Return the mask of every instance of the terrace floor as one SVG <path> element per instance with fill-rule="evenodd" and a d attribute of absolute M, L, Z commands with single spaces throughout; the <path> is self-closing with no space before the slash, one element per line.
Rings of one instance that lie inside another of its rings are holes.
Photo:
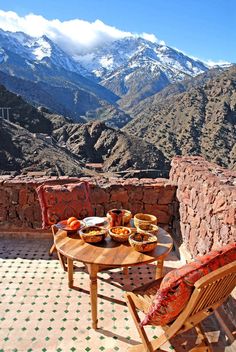
<path fill-rule="evenodd" d="M 0 352 L 17 351 L 31 352 L 29 351 L 83 352 L 117 351 L 126 352 L 129 346 L 138 344 L 140 340 L 123 298 L 123 291 L 132 289 L 146 283 L 154 278 L 155 264 L 150 264 L 138 267 L 129 268 L 129 275 L 125 276 L 121 270 L 115 269 L 99 273 L 98 286 L 98 310 L 99 318 L 98 323 L 99 329 L 95 331 L 91 328 L 91 318 L 88 275 L 84 267 L 78 263 L 75 271 L 74 284 L 80 286 L 80 290 L 69 289 L 67 285 L 67 274 L 62 270 L 58 260 L 54 257 L 48 257 L 48 250 L 52 241 L 48 239 L 0 239 Z M 227 338 L 220 328 L 215 318 L 211 316 L 203 324 L 208 337 L 212 341 L 213 351 L 233 351 L 232 347 L 227 347 L 228 343 Z M 189 351 L 196 341 L 196 334 L 191 331 L 181 336 L 173 338 L 170 344 L 164 346 L 163 351 Z M 165 262 L 166 270 L 182 265 L 173 251 Z M 147 331 L 153 339 L 161 333 L 158 328 L 148 327 Z"/>

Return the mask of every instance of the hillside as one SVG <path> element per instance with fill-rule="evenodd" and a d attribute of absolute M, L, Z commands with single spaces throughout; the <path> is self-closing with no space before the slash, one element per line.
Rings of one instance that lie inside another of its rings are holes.
<path fill-rule="evenodd" d="M 76 157 L 69 152 L 59 147 L 49 138 L 49 139 L 44 136 L 35 135 L 24 128 L 0 118 L 0 173 L 8 173 L 13 171 L 17 173 L 21 173 L 43 171 L 48 175 L 64 175 L 73 176 L 85 175 L 89 173 L 82 167 L 82 165 Z"/>
<path fill-rule="evenodd" d="M 94 174 L 94 172 L 85 169 L 85 163 L 104 163 L 103 172 L 111 173 L 128 170 L 145 169 L 155 169 L 155 174 L 159 176 L 168 171 L 169 165 L 161 152 L 154 146 L 136 137 L 131 137 L 125 133 L 106 126 L 104 123 L 97 121 L 84 124 L 73 123 L 71 120 L 60 115 L 51 114 L 44 108 L 37 109 L 26 102 L 20 97 L 10 92 L 4 87 L 0 85 L 0 106 L 11 107 L 9 115 L 10 122 L 6 118 L 0 118 L 0 172 L 5 172 L 14 171 L 18 172 L 37 171 L 44 171 L 49 174 L 77 176 L 84 174 Z M 141 152 L 142 158 L 139 157 Z"/>
<path fill-rule="evenodd" d="M 187 92 L 170 94 L 164 100 L 157 95 L 142 102 L 132 111 L 134 118 L 124 129 L 126 132 L 142 138 L 158 147 L 168 159 L 175 155 L 200 155 L 223 166 L 235 168 L 236 119 L 236 67 L 232 67 L 200 85 L 185 87 Z"/>
<path fill-rule="evenodd" d="M 139 138 L 130 136 L 126 133 L 107 127 L 104 123 L 98 122 L 92 122 L 94 123 L 80 124 L 67 124 L 60 128 L 54 131 L 53 136 L 58 142 L 58 144 L 63 146 L 69 150 L 74 154 L 80 157 L 83 162 L 103 163 L 103 170 L 106 172 L 115 172 L 127 170 L 156 169 L 156 174 L 157 176 L 169 170 L 169 164 L 164 157 L 162 153 L 153 145 Z"/>
<path fill-rule="evenodd" d="M 11 122 L 18 124 L 23 127 L 27 128 L 31 132 L 37 132 L 51 134 L 53 127 L 52 123 L 49 119 L 45 118 L 44 114 L 34 107 L 23 100 L 20 96 L 8 91 L 3 85 L 0 85 L 0 107 L 9 107 L 10 109 L 9 114 Z"/>

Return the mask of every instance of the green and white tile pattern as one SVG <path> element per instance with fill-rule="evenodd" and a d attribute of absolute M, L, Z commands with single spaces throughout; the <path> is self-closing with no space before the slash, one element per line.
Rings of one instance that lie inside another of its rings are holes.
<path fill-rule="evenodd" d="M 140 340 L 123 298 L 123 292 L 146 283 L 154 278 L 154 264 L 139 267 L 129 268 L 129 275 L 125 276 L 121 270 L 116 269 L 99 273 L 98 286 L 99 296 L 98 300 L 99 328 L 96 332 L 91 327 L 91 313 L 88 275 L 84 267 L 78 262 L 74 275 L 75 283 L 81 290 L 70 290 L 67 285 L 67 274 L 62 269 L 57 259 L 48 257 L 48 250 L 50 246 L 50 241 L 45 239 L 15 239 L 9 240 L 1 239 L 0 244 L 0 352 L 17 352 L 21 351 L 28 352 L 38 351 L 47 352 L 74 352 L 78 351 L 95 352 L 127 351 L 129 346 L 139 343 Z M 175 347 L 177 351 L 187 351 L 186 339 L 176 340 Z M 160 333 L 159 329 L 148 327 L 148 335 L 155 339 Z M 177 263 L 177 258 L 172 254 L 166 264 L 172 266 Z M 173 352 L 173 348 L 168 344 L 164 350 Z M 194 335 L 188 335 L 187 340 L 195 340 Z"/>

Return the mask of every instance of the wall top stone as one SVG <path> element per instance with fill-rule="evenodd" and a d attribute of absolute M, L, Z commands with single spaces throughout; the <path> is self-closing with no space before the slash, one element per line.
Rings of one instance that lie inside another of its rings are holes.
<path fill-rule="evenodd" d="M 199 156 L 185 156 L 183 157 L 177 156 L 172 159 L 171 165 L 172 165 L 170 176 L 170 181 L 177 185 L 179 177 L 184 177 L 184 175 L 189 175 L 193 176 L 197 174 L 197 179 L 201 175 L 201 180 L 208 183 L 211 185 L 217 186 L 221 186 L 236 187 L 236 171 L 223 168 L 216 164 L 208 162 L 203 158 Z"/>
<path fill-rule="evenodd" d="M 126 179 L 111 177 L 112 178 L 100 177 L 82 177 L 78 178 L 65 176 L 55 177 L 57 176 L 51 176 L 37 177 L 22 175 L 13 176 L 11 175 L 0 175 L 0 184 L 7 186 L 15 186 L 23 184 L 27 184 L 36 187 L 44 183 L 50 184 L 56 184 L 73 183 L 82 181 L 86 181 L 90 183 L 92 187 L 95 186 L 99 186 L 103 188 L 107 188 L 115 186 L 133 186 L 137 187 L 137 186 L 158 187 L 162 186 L 165 187 L 174 187 L 173 183 L 168 179 L 163 178 L 149 179 L 142 179 L 134 178 Z"/>

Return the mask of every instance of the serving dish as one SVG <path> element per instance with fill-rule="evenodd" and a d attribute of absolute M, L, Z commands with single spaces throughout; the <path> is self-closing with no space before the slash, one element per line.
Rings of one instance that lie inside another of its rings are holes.
<path fill-rule="evenodd" d="M 109 229 L 109 234 L 110 236 L 114 241 L 122 243 L 123 242 L 127 242 L 129 237 L 130 236 L 132 232 L 131 228 L 130 228 L 123 226 L 114 226 Z"/>
<path fill-rule="evenodd" d="M 137 228 L 137 232 L 140 233 L 148 233 L 153 235 L 157 235 L 159 230 L 159 227 L 157 225 L 151 224 L 140 224 Z"/>
<path fill-rule="evenodd" d="M 67 224 L 67 220 L 63 220 L 59 222 L 55 225 L 60 229 L 68 232 L 76 232 L 85 226 L 85 223 L 81 220 L 79 220 L 80 224 L 79 228 L 75 229 L 73 229 Z"/>
<path fill-rule="evenodd" d="M 82 239 L 86 242 L 90 243 L 94 243 L 103 241 L 106 237 L 108 233 L 108 230 L 103 227 L 97 226 L 85 226 L 87 227 L 83 227 L 79 232 L 81 239 Z"/>
<path fill-rule="evenodd" d="M 157 220 L 156 216 L 155 216 L 151 214 L 138 213 L 134 215 L 134 224 L 136 228 L 140 227 L 140 225 L 142 225 L 144 230 L 145 226 L 149 227 L 147 226 L 151 224 L 157 225 Z"/>
<path fill-rule="evenodd" d="M 130 244 L 136 251 L 141 252 L 147 252 L 153 250 L 157 245 L 157 237 L 154 235 L 146 233 L 134 233 L 129 236 L 129 242 Z"/>
<path fill-rule="evenodd" d="M 87 217 L 83 219 L 83 221 L 86 225 L 87 226 L 100 226 L 104 225 L 104 224 L 107 220 L 106 218 L 102 217 L 93 216 L 91 217 Z"/>

